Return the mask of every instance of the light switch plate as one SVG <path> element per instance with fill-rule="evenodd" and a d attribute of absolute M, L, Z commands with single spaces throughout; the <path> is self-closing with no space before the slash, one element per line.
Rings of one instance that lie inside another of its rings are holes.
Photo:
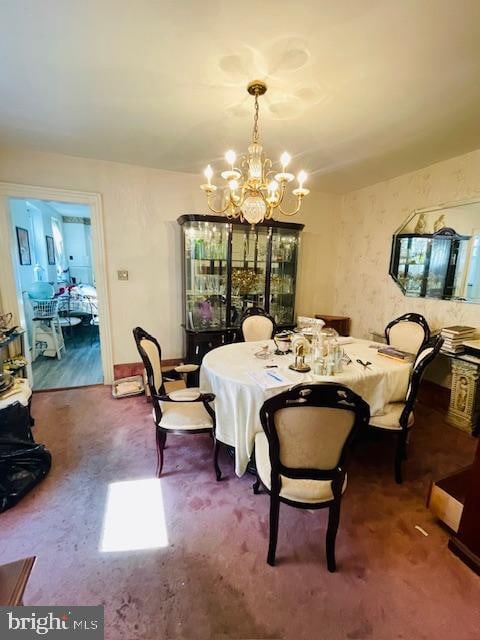
<path fill-rule="evenodd" d="M 125 281 L 129 279 L 129 274 L 128 270 L 118 270 L 117 273 L 118 280 L 122 280 Z"/>

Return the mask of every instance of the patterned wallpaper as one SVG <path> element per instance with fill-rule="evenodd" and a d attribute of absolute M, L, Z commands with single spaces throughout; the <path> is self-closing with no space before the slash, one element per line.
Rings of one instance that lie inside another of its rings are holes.
<path fill-rule="evenodd" d="M 423 313 L 433 330 L 451 324 L 469 324 L 480 328 L 480 305 L 425 299 L 406 298 L 388 274 L 392 234 L 414 209 L 435 206 L 441 203 L 464 200 L 477 197 L 480 201 L 480 150 L 344 195 L 340 217 L 339 242 L 335 285 L 334 312 L 352 317 L 352 335 L 370 339 L 372 330 L 381 332 L 390 319 L 409 311 Z"/>

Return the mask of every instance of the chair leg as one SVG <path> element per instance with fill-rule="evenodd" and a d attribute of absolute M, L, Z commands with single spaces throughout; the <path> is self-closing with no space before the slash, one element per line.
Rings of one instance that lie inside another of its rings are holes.
<path fill-rule="evenodd" d="M 270 526 L 269 545 L 267 559 L 267 563 L 271 566 L 275 566 L 275 561 L 277 542 L 278 537 L 279 515 L 280 501 L 278 496 L 271 494 L 270 507 Z"/>
<path fill-rule="evenodd" d="M 260 485 L 260 479 L 258 473 L 257 474 L 255 482 L 252 487 L 254 495 L 255 494 L 259 494 L 261 492 L 259 491 Z"/>
<path fill-rule="evenodd" d="M 35 321 L 33 322 L 32 341 L 32 362 L 36 361 L 37 355 L 36 340 L 37 326 Z"/>
<path fill-rule="evenodd" d="M 61 359 L 61 355 L 60 348 L 56 331 L 56 328 L 54 320 L 50 320 L 50 326 L 51 334 L 57 358 L 59 360 Z"/>
<path fill-rule="evenodd" d="M 157 429 L 156 432 L 157 457 L 157 463 L 156 476 L 160 477 L 163 468 L 164 458 L 164 451 L 167 434 L 159 429 Z"/>
<path fill-rule="evenodd" d="M 398 436 L 396 451 L 395 454 L 395 480 L 397 484 L 402 484 L 403 480 L 402 471 L 402 465 L 403 461 L 406 457 L 406 441 L 403 433 Z"/>
<path fill-rule="evenodd" d="M 407 460 L 408 458 L 408 450 L 410 439 L 410 431 L 411 430 L 407 431 L 406 436 L 404 442 L 403 460 Z"/>
<path fill-rule="evenodd" d="M 58 337 L 57 339 L 58 341 L 60 351 L 62 348 L 66 353 L 66 348 L 65 343 L 62 326 L 61 327 L 60 323 L 58 316 L 55 321 L 55 325 Z"/>
<path fill-rule="evenodd" d="M 326 545 L 327 567 L 330 572 L 335 572 L 336 570 L 335 548 L 336 540 L 340 517 L 340 511 L 341 499 L 336 499 L 329 508 L 329 515 L 326 539 Z"/>
<path fill-rule="evenodd" d="M 216 476 L 216 481 L 220 481 L 222 477 L 222 473 L 218 462 L 218 458 L 220 449 L 220 443 L 213 435 L 214 447 L 214 465 Z"/>

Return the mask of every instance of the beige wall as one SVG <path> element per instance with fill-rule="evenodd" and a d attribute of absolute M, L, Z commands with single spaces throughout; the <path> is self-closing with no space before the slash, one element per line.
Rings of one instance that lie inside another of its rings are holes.
<path fill-rule="evenodd" d="M 203 195 L 199 189 L 200 176 L 177 173 L 115 163 L 36 152 L 0 149 L 0 181 L 101 193 L 103 201 L 107 266 L 111 316 L 114 363 L 136 362 L 138 358 L 131 331 L 138 324 L 160 337 L 164 358 L 182 357 L 183 353 L 183 337 L 181 327 L 181 265 L 179 229 L 175 219 L 183 213 L 206 213 Z M 333 301 L 333 280 L 328 270 L 334 271 L 335 236 L 325 231 L 338 214 L 339 197 L 312 193 L 306 201 L 305 212 L 294 220 L 306 224 L 302 245 L 298 287 L 298 309 L 300 313 L 328 312 Z M 116 274 L 117 269 L 129 269 L 129 281 L 117 281 Z"/>
<path fill-rule="evenodd" d="M 341 197 L 335 194 L 328 194 L 311 192 L 304 204 L 301 215 L 295 216 L 292 220 L 306 225 L 301 237 L 301 245 L 298 275 L 298 283 L 296 301 L 297 314 L 310 316 L 316 313 L 328 314 L 332 312 L 334 302 L 335 284 L 334 280 L 339 236 L 339 229 L 336 223 L 340 211 Z"/>
<path fill-rule="evenodd" d="M 352 333 L 357 336 L 369 338 L 371 330 L 382 331 L 389 320 L 411 310 L 423 314 L 433 329 L 452 324 L 465 324 L 480 327 L 480 305 L 425 299 L 406 298 L 388 274 L 392 234 L 414 209 L 433 206 L 442 203 L 480 197 L 480 150 L 473 152 L 382 183 L 347 194 L 343 198 L 339 223 L 340 241 L 338 245 L 334 307 L 336 313 L 348 315 L 352 318 Z M 444 377 L 445 367 L 439 377 Z"/>
<path fill-rule="evenodd" d="M 338 313 L 352 317 L 352 334 L 368 338 L 372 330 L 381 331 L 389 320 L 407 311 L 416 311 L 425 315 L 433 329 L 452 323 L 465 323 L 480 327 L 480 306 L 442 301 L 405 298 L 388 274 L 392 234 L 414 209 L 433 206 L 439 203 L 480 197 L 480 150 L 343 196 L 312 192 L 306 200 L 301 214 L 291 219 L 306 224 L 302 237 L 297 292 L 297 312 L 303 315 L 318 313 Z M 206 212 L 203 195 L 198 188 L 199 176 L 164 171 L 115 163 L 19 150 L 0 150 L 0 181 L 4 181 L 101 193 L 104 207 L 107 267 L 112 325 L 114 363 L 138 361 L 130 330 L 137 324 L 143 325 L 161 338 L 165 358 L 182 356 L 180 253 L 179 231 L 175 219 L 184 212 Z M 116 280 L 116 269 L 128 269 L 131 275 L 128 283 Z"/>

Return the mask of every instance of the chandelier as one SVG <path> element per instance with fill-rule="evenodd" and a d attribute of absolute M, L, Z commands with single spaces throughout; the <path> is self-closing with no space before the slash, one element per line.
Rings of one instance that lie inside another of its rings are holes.
<path fill-rule="evenodd" d="M 280 157 L 281 171 L 274 171 L 272 161 L 264 155 L 262 147 L 259 143 L 259 130 L 258 126 L 259 110 L 258 97 L 266 93 L 267 87 L 264 82 L 256 80 L 247 85 L 248 93 L 254 97 L 254 115 L 252 141 L 248 148 L 248 152 L 240 157 L 240 168 L 234 166 L 238 158 L 233 150 L 226 151 L 225 158 L 230 168 L 221 172 L 221 178 L 225 181 L 223 202 L 220 208 L 215 208 L 213 201 L 218 187 L 212 183 L 213 169 L 209 164 L 204 172 L 207 182 L 199 187 L 205 192 L 210 210 L 217 214 L 226 214 L 227 218 L 239 218 L 253 225 L 272 218 L 275 209 L 285 216 L 292 216 L 299 212 L 303 199 L 310 191 L 303 187 L 308 174 L 302 170 L 297 174 L 298 186 L 290 192 L 297 198 L 296 207 L 291 211 L 285 211 L 282 206 L 287 190 L 287 185 L 294 180 L 296 176 L 286 171 L 292 157 L 285 151 Z"/>

